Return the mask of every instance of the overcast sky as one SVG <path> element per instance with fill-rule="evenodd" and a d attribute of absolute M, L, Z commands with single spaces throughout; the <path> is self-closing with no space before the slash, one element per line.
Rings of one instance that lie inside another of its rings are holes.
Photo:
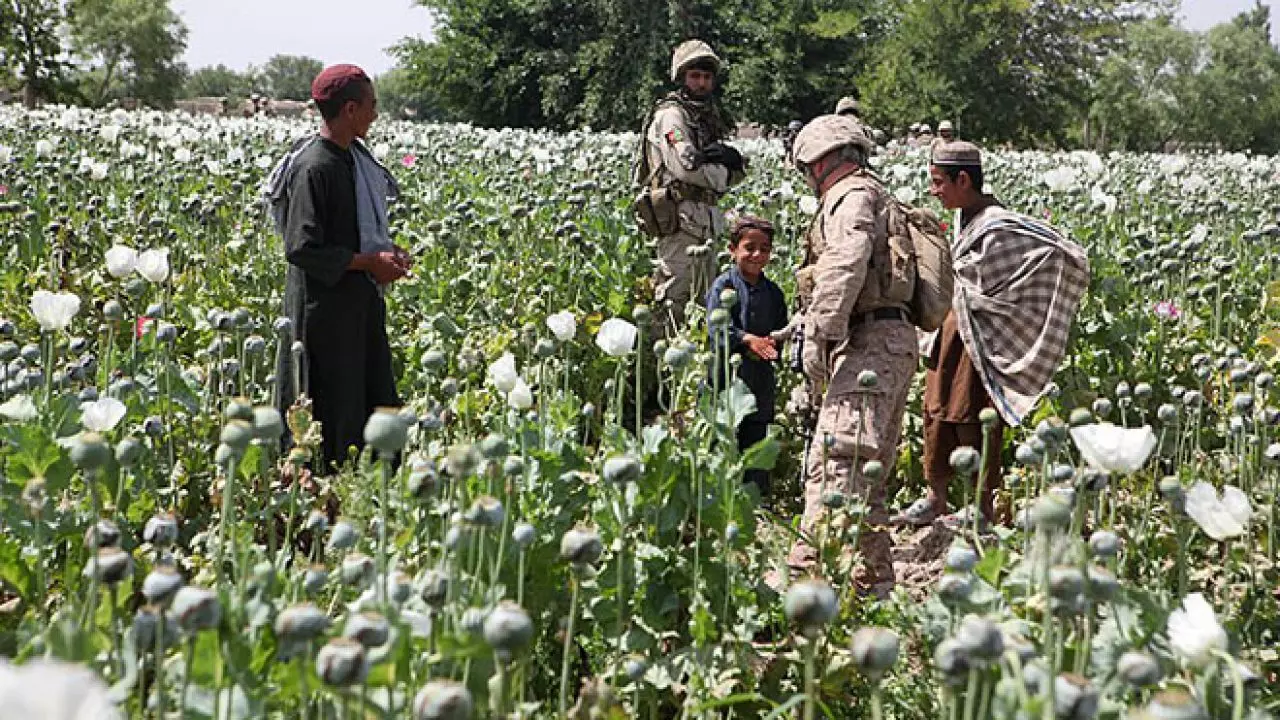
<path fill-rule="evenodd" d="M 222 63 L 240 71 L 251 64 L 261 64 L 274 54 L 309 55 L 329 64 L 341 62 L 356 63 L 375 76 L 391 68 L 395 61 L 385 50 L 405 36 L 430 37 L 430 13 L 410 0 L 245 0 L 172 0 L 173 6 L 189 28 L 186 62 L 192 68 Z M 1184 24 L 1193 29 L 1206 29 L 1253 5 L 1254 0 L 1183 0 Z M 1278 0 L 1263 0 L 1273 10 L 1272 39 L 1280 38 L 1280 13 L 1275 12 Z"/>

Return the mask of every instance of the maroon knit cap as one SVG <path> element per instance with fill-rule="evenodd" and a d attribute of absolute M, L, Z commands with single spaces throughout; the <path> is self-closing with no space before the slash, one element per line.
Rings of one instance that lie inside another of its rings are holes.
<path fill-rule="evenodd" d="M 317 101 L 325 101 L 334 97 L 352 82 L 371 82 L 366 73 L 357 66 L 349 64 L 337 64 L 324 69 L 314 80 L 311 87 L 312 98 Z"/>

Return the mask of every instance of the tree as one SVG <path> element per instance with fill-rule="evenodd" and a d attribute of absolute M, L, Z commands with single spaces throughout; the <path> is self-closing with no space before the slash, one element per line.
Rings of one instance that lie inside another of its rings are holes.
<path fill-rule="evenodd" d="M 1166 16 L 1133 24 L 1126 33 L 1123 50 L 1108 57 L 1102 67 L 1090 116 L 1096 137 L 1086 139 L 1093 145 L 1103 148 L 1113 146 L 1142 151 L 1155 151 L 1174 138 L 1188 134 L 1192 113 L 1186 105 L 1189 99 L 1194 102 L 1194 76 L 1200 56 L 1201 39 L 1197 34 L 1178 27 Z"/>
<path fill-rule="evenodd" d="M 4 66 L 13 68 L 14 74 L 22 81 L 24 104 L 29 108 L 35 107 L 39 99 L 54 95 L 62 83 L 66 65 L 60 57 L 61 51 L 58 30 L 64 16 L 58 0 L 0 0 L 0 50 L 4 57 Z"/>
<path fill-rule="evenodd" d="M 82 93 L 91 104 L 100 105 L 114 98 L 133 97 L 160 106 L 169 106 L 179 93 L 185 78 L 186 68 L 179 60 L 186 47 L 187 28 L 164 0 L 72 0 L 68 5 L 72 50 L 85 64 L 81 78 Z"/>
<path fill-rule="evenodd" d="M 439 120 L 442 116 L 438 95 L 428 90 L 422 90 L 412 83 L 408 71 L 404 68 L 397 67 L 374 79 L 378 100 L 379 112 L 394 118 L 406 118 L 427 121 Z"/>
<path fill-rule="evenodd" d="M 244 98 L 252 94 L 255 80 L 249 73 L 240 73 L 222 64 L 198 68 L 189 75 L 184 85 L 183 97 L 227 97 Z"/>
<path fill-rule="evenodd" d="M 311 97 L 311 85 L 315 77 L 325 68 L 320 60 L 306 56 L 276 55 L 271 57 L 261 69 L 260 74 L 265 93 L 274 98 L 305 101 Z"/>

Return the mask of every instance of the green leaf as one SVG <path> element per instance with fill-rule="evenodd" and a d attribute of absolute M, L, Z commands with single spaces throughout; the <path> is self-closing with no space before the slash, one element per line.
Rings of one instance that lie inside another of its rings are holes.
<path fill-rule="evenodd" d="M 34 573 L 22 557 L 22 546 L 18 540 L 7 534 L 2 534 L 0 538 L 0 579 L 8 586 L 25 600 L 30 598 Z"/>
<path fill-rule="evenodd" d="M 774 436 L 770 435 L 763 440 L 748 448 L 743 455 L 743 464 L 745 469 L 772 470 L 775 465 L 781 450 L 781 445 Z"/>
<path fill-rule="evenodd" d="M 989 549 L 974 570 L 976 574 L 992 586 L 999 586 L 999 578 L 1009 557 L 1007 551 L 1002 548 Z"/>

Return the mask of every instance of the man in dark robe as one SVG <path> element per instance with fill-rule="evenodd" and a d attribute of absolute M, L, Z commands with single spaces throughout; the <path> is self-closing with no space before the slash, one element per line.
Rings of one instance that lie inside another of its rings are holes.
<path fill-rule="evenodd" d="M 301 392 L 312 398 L 314 418 L 322 424 L 323 473 L 345 462 L 350 447 L 363 448 L 363 426 L 376 407 L 401 405 L 392 371 L 391 353 L 386 331 L 386 308 L 381 289 L 408 274 L 412 260 L 399 247 L 362 243 L 359 212 L 371 212 L 357 201 L 356 146 L 377 116 L 375 91 L 369 76 L 353 65 L 338 65 L 325 69 L 312 84 L 312 96 L 324 122 L 316 138 L 300 146 L 287 173 L 288 203 L 284 214 L 283 235 L 288 268 L 284 308 L 304 349 L 298 373 L 301 388 L 293 387 L 293 371 L 279 372 L 281 409 L 287 409 Z"/>

